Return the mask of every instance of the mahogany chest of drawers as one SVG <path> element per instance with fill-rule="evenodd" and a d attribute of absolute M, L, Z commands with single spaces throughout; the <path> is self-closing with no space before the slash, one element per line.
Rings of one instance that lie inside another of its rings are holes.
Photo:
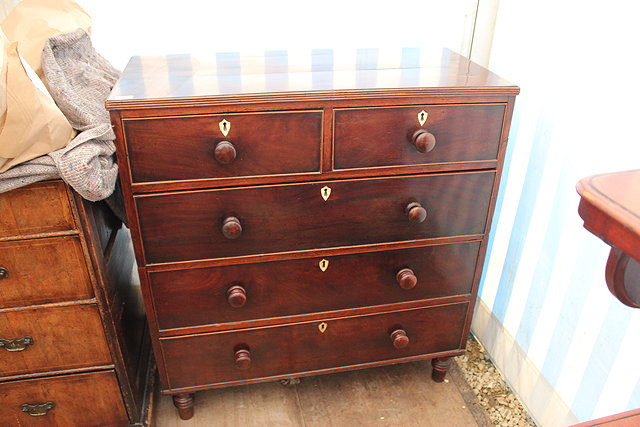
<path fill-rule="evenodd" d="M 146 425 L 151 369 L 149 336 L 138 287 L 132 279 L 134 260 L 130 234 L 103 204 L 86 202 L 60 180 L 36 183 L 0 195 L 0 424 L 4 426 L 109 426 Z"/>
<path fill-rule="evenodd" d="M 196 390 L 432 358 L 434 380 L 442 381 L 451 359 L 464 351 L 479 282 L 517 88 L 483 68 L 448 50 L 433 56 L 416 48 L 391 51 L 363 49 L 351 52 L 320 50 L 298 56 L 284 51 L 255 54 L 217 54 L 205 59 L 182 55 L 162 57 L 133 57 L 107 103 L 117 135 L 118 160 L 162 390 L 172 395 L 182 418 L 192 417 L 193 394 Z"/>

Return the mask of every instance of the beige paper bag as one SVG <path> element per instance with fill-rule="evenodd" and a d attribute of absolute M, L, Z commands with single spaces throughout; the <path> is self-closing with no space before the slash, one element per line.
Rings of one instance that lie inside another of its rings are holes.
<path fill-rule="evenodd" d="M 88 32 L 91 26 L 91 18 L 78 4 L 70 0 L 21 0 L 2 23 L 2 30 L 10 41 L 19 43 L 18 50 L 22 56 L 43 80 L 43 75 L 41 67 L 41 55 L 45 43 L 51 36 L 71 32 L 81 28 Z"/>
<path fill-rule="evenodd" d="M 26 62 L 22 62 L 17 51 L 17 42 L 9 43 L 5 36 L 0 32 L 0 42 L 2 61 L 2 68 L 0 74 L 0 90 L 4 88 L 0 95 L 0 108 L 5 107 L 0 112 L 0 120 L 5 120 L 0 129 L 0 172 L 4 172 L 11 167 L 61 148 L 65 146 L 75 136 L 75 132 L 63 114 L 55 104 L 53 100 Z M 29 76 L 28 71 L 32 73 L 33 78 L 42 88 L 37 87 Z"/>

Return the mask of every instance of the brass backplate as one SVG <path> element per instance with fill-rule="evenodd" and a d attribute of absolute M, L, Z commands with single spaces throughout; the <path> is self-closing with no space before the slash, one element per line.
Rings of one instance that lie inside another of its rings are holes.
<path fill-rule="evenodd" d="M 324 333 L 326 330 L 328 326 L 327 323 L 323 322 L 318 325 L 318 329 L 319 329 L 321 333 Z"/>
<path fill-rule="evenodd" d="M 319 263 L 319 267 L 323 273 L 324 272 L 327 270 L 327 269 L 329 265 L 329 261 L 326 259 L 322 259 Z"/>

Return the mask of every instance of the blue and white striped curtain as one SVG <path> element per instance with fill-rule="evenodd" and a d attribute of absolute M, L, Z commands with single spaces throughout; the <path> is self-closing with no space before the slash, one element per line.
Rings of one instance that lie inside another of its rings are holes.
<path fill-rule="evenodd" d="M 572 2 L 502 0 L 500 5 L 491 55 L 491 68 L 522 88 L 516 103 L 505 168 L 473 329 L 511 385 L 540 425 L 567 425 L 640 407 L 640 365 L 637 361 L 640 353 L 640 311 L 626 307 L 609 294 L 603 277 L 609 247 L 584 229 L 577 211 L 579 199 L 574 186 L 583 177 L 594 174 L 640 168 L 640 134 L 637 129 L 638 115 L 639 78 L 634 56 L 640 36 L 635 20 L 640 16 L 638 6 L 630 2 Z"/>

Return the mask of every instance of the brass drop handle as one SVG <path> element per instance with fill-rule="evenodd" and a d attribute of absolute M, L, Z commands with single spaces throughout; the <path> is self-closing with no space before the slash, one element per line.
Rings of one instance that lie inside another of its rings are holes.
<path fill-rule="evenodd" d="M 436 139 L 434 135 L 424 129 L 418 129 L 410 134 L 409 140 L 413 144 L 417 151 L 424 153 L 432 151 L 436 144 Z"/>
<path fill-rule="evenodd" d="M 236 150 L 232 143 L 228 141 L 220 141 L 216 146 L 214 150 L 214 156 L 217 161 L 221 164 L 225 165 L 230 163 L 234 161 L 236 157 Z"/>
<path fill-rule="evenodd" d="M 412 202 L 407 205 L 405 209 L 405 213 L 407 214 L 408 219 L 412 222 L 418 223 L 422 223 L 426 218 L 427 214 L 426 210 L 420 203 L 416 202 Z"/>
<path fill-rule="evenodd" d="M 0 279 L 3 279 L 8 278 L 9 274 L 9 270 L 4 267 L 0 267 Z"/>
<path fill-rule="evenodd" d="M 12 339 L 0 339 L 0 348 L 4 348 L 6 350 L 10 352 L 17 352 L 24 351 L 29 346 L 34 344 L 34 339 L 30 336 L 26 336 L 22 338 Z"/>
<path fill-rule="evenodd" d="M 411 289 L 415 287 L 417 283 L 417 278 L 414 272 L 409 268 L 404 268 L 397 272 L 396 279 L 401 289 L 407 290 Z"/>
<path fill-rule="evenodd" d="M 235 352 L 235 367 L 239 370 L 248 370 L 251 366 L 251 357 L 249 349 L 240 349 Z"/>
<path fill-rule="evenodd" d="M 240 237 L 242 233 L 242 227 L 240 222 L 238 218 L 234 216 L 228 216 L 223 221 L 221 230 L 223 235 L 228 239 L 232 240 Z"/>
<path fill-rule="evenodd" d="M 409 339 L 406 333 L 403 329 L 396 329 L 390 333 L 390 338 L 393 344 L 396 349 L 401 349 L 406 347 L 409 343 Z"/>
<path fill-rule="evenodd" d="M 50 401 L 45 403 L 39 404 L 25 404 L 21 405 L 22 411 L 32 416 L 43 416 L 47 414 L 51 410 L 55 408 L 55 403 Z"/>
<path fill-rule="evenodd" d="M 230 306 L 234 308 L 239 308 L 245 305 L 247 300 L 247 296 L 246 291 L 242 286 L 238 285 L 234 285 L 228 289 L 227 294 L 227 300 Z"/>

